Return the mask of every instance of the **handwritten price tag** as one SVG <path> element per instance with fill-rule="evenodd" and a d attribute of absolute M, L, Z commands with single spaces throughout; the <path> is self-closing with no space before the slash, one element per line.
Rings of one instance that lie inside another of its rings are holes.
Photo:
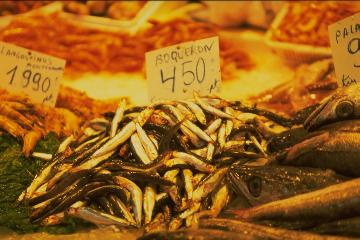
<path fill-rule="evenodd" d="M 46 104 L 51 106 L 55 105 L 59 89 L 59 84 L 62 77 L 65 65 L 65 60 L 57 58 L 31 50 L 16 46 L 8 43 L 0 42 L 0 88 L 4 88 L 13 93 L 24 93 L 30 96 L 30 97 L 34 102 Z"/>
<path fill-rule="evenodd" d="M 221 78 L 219 50 L 219 37 L 212 37 L 195 41 L 187 42 L 152 51 L 146 53 L 146 70 L 150 101 L 170 99 L 184 99 L 193 97 L 193 91 L 197 91 L 201 94 L 209 94 L 217 92 L 220 86 Z"/>
<path fill-rule="evenodd" d="M 329 26 L 330 41 L 334 63 L 336 75 L 337 75 L 338 85 L 342 87 L 346 87 L 360 82 L 360 12 L 354 15 L 337 22 Z"/>

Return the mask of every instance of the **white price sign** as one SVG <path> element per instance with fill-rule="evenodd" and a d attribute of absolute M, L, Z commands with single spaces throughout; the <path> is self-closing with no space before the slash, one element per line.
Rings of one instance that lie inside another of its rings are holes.
<path fill-rule="evenodd" d="M 351 85 L 360 83 L 360 12 L 354 15 L 337 22 L 329 26 L 330 41 L 337 80 L 340 87 L 346 87 Z"/>
<path fill-rule="evenodd" d="M 184 43 L 152 51 L 146 53 L 146 70 L 150 101 L 158 100 L 175 99 L 184 99 L 193 97 L 193 92 L 196 91 L 204 95 L 215 93 L 219 90 L 221 79 L 219 47 L 219 39 L 218 36 Z"/>
<path fill-rule="evenodd" d="M 62 59 L 58 58 L 3 42 L 0 42 L 0 88 L 4 88 L 13 93 L 26 93 L 34 102 L 46 104 L 51 106 L 55 105 L 59 89 L 60 81 L 62 77 L 66 61 Z"/>

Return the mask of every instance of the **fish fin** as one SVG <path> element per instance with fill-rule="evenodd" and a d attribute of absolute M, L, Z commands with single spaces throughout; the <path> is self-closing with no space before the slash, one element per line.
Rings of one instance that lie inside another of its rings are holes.
<path fill-rule="evenodd" d="M 175 124 L 174 126 L 170 128 L 168 132 L 161 138 L 159 145 L 159 152 L 160 154 L 166 152 L 170 150 L 170 144 L 171 140 L 175 135 L 179 129 L 181 125 L 186 119 L 185 117 L 184 119 L 183 119 Z"/>

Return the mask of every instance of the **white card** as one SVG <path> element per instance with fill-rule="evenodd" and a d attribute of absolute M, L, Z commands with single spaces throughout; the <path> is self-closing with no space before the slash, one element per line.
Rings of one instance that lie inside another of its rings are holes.
<path fill-rule="evenodd" d="M 150 101 L 174 99 L 183 99 L 192 98 L 194 90 L 203 95 L 207 95 L 218 92 L 220 87 L 221 79 L 219 48 L 219 39 L 217 36 L 209 38 L 183 43 L 151 51 L 146 53 L 146 71 Z"/>
<path fill-rule="evenodd" d="M 329 26 L 330 41 L 336 74 L 339 87 L 346 87 L 351 85 L 360 83 L 360 12 L 354 15 L 337 22 Z"/>
<path fill-rule="evenodd" d="M 14 45 L 2 42 L 0 42 L 0 88 L 7 89 L 10 93 L 27 94 L 35 103 L 41 103 L 52 106 L 55 106 L 60 84 L 60 81 L 62 77 L 66 61 L 62 59 L 54 57 L 41 53 Z"/>

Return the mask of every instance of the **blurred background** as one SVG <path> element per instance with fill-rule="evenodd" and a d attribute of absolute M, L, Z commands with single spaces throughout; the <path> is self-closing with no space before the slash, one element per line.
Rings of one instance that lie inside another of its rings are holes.
<path fill-rule="evenodd" d="M 360 3 L 355 1 L 323 1 L 319 2 L 297 1 L 83 1 L 0 1 L 0 41 L 6 42 L 61 58 L 67 61 L 56 107 L 62 111 L 44 115 L 45 131 L 53 131 L 62 137 L 69 135 L 85 121 L 114 110 L 120 98 L 127 99 L 126 104 L 144 105 L 149 103 L 148 92 L 145 70 L 145 52 L 184 42 L 215 36 L 219 36 L 220 44 L 220 58 L 222 83 L 218 95 L 229 100 L 246 100 L 271 110 L 279 111 L 290 116 L 300 109 L 318 102 L 338 89 L 329 42 L 328 25 L 360 12 Z M 131 240 L 134 236 L 120 235 L 108 229 L 99 229 L 88 232 L 65 236 L 55 236 L 42 233 L 19 236 L 7 230 L 0 237 L 11 239 L 101 239 L 105 236 L 109 239 L 129 237 Z M 53 119 L 62 120 L 60 126 L 53 126 Z M 66 121 L 74 123 L 75 127 L 66 125 Z M 1 89 L 0 94 L 7 95 Z"/>
<path fill-rule="evenodd" d="M 220 96 L 231 99 L 246 98 L 293 79 L 296 68 L 300 65 L 331 57 L 327 28 L 328 25 L 359 11 L 359 4 L 355 2 L 329 2 L 315 3 L 311 2 L 261 1 L 250 2 L 224 1 L 62 1 L 0 1 L 0 40 L 66 59 L 66 69 L 62 84 L 85 92 L 92 97 L 99 99 L 116 98 L 120 96 L 129 96 L 134 104 L 148 104 L 146 77 L 144 71 L 144 54 L 148 51 L 182 42 L 220 35 L 220 47 L 222 82 Z"/>

